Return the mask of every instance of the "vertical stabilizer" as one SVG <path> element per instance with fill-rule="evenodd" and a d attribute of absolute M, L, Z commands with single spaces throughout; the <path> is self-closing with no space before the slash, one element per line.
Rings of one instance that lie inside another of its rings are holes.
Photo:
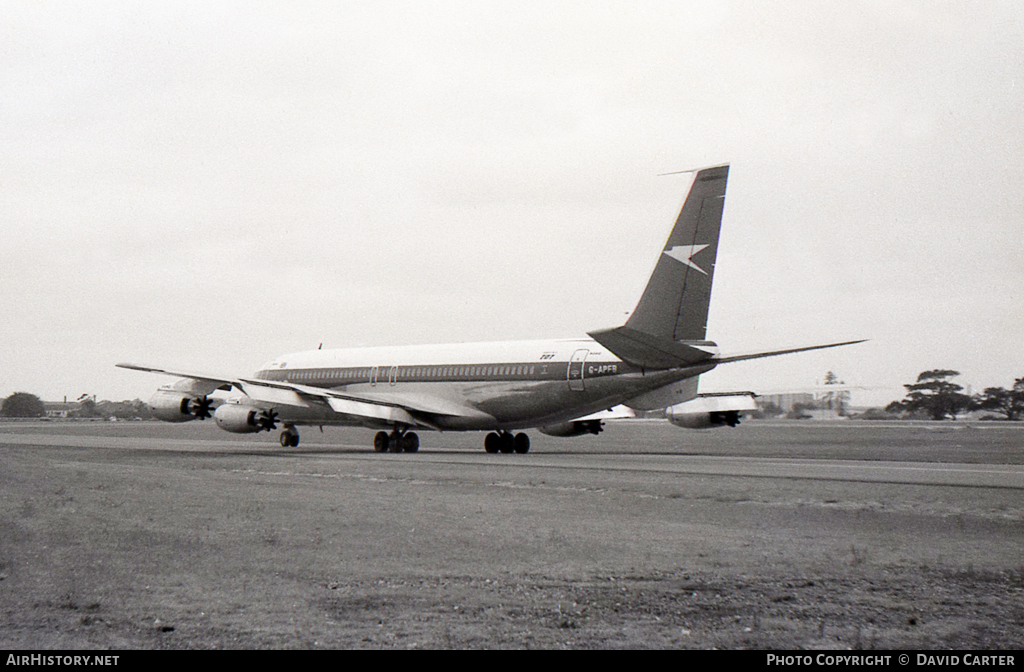
<path fill-rule="evenodd" d="M 687 197 L 641 299 L 624 326 L 663 339 L 695 341 L 704 340 L 729 167 L 725 165 L 699 170 L 696 174 Z"/>

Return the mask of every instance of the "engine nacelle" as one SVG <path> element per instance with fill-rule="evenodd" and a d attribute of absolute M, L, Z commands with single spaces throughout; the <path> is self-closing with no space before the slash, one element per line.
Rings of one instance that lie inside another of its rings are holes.
<path fill-rule="evenodd" d="M 725 426 L 734 427 L 740 423 L 740 411 L 727 411 L 691 413 L 682 412 L 676 413 L 672 411 L 673 406 L 665 410 L 665 415 L 669 422 L 677 426 L 693 429 L 704 429 Z"/>
<path fill-rule="evenodd" d="M 197 397 L 172 390 L 160 389 L 153 396 L 148 403 L 155 417 L 161 420 L 169 422 L 185 422 L 198 419 L 194 411 L 194 406 L 198 399 Z"/>
<path fill-rule="evenodd" d="M 539 431 L 547 435 L 559 437 L 572 437 L 588 434 L 598 435 L 603 429 L 603 424 L 601 420 L 581 420 L 540 427 Z"/>
<path fill-rule="evenodd" d="M 234 403 L 225 403 L 218 407 L 214 414 L 216 424 L 223 430 L 234 433 L 255 433 L 260 431 L 264 428 L 259 421 L 261 411 L 253 407 Z"/>
<path fill-rule="evenodd" d="M 719 393 L 701 395 L 692 400 L 671 406 L 665 409 L 664 414 L 667 420 L 676 426 L 693 429 L 703 429 L 726 426 L 734 427 L 740 423 L 740 417 L 743 412 L 756 410 L 757 406 L 752 393 Z"/>

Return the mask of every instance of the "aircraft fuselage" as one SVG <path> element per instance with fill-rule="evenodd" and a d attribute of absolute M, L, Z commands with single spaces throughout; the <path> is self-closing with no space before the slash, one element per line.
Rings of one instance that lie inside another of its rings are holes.
<path fill-rule="evenodd" d="M 624 400 L 712 369 L 712 363 L 692 367 L 648 371 L 621 360 L 591 338 L 320 350 L 287 354 L 263 365 L 254 377 L 258 379 L 321 388 L 394 403 L 415 403 L 418 407 L 432 406 L 436 428 L 447 430 L 517 429 L 560 423 L 620 404 Z M 291 409 L 289 415 L 302 424 L 316 424 L 320 415 L 324 424 L 353 424 L 386 427 L 386 422 L 340 420 L 327 406 L 312 405 L 309 409 Z"/>

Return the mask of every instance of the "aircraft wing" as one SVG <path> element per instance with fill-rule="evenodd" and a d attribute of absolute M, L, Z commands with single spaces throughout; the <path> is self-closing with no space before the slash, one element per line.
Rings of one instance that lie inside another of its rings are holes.
<path fill-rule="evenodd" d="M 178 382 L 171 386 L 175 390 L 201 395 L 206 395 L 218 390 L 230 391 L 234 387 L 240 387 L 237 379 L 221 376 L 216 374 L 172 371 L 158 368 L 144 366 L 128 363 L 117 363 L 117 367 L 127 369 L 168 375 L 186 379 Z"/>
<path fill-rule="evenodd" d="M 881 389 L 876 387 L 860 385 L 842 384 L 829 384 L 823 385 L 800 387 L 772 388 L 758 389 L 755 396 L 767 396 L 793 394 L 801 394 L 826 395 L 832 393 Z"/>
<path fill-rule="evenodd" d="M 611 408 L 605 409 L 582 417 L 576 418 L 569 422 L 583 422 L 593 420 L 602 420 L 627 419 L 636 418 L 636 412 L 627 406 L 623 405 L 618 405 Z"/>
<path fill-rule="evenodd" d="M 280 410 L 284 407 L 309 408 L 315 405 L 325 405 L 339 415 L 353 418 L 402 423 L 406 425 L 439 429 L 432 418 L 443 415 L 448 416 L 478 418 L 486 414 L 476 409 L 426 395 L 376 394 L 355 394 L 317 387 L 277 381 L 227 377 L 203 373 L 176 371 L 119 362 L 120 368 L 170 375 L 186 379 L 171 387 L 177 390 L 198 394 L 208 394 L 216 390 L 237 389 L 260 405 Z"/>
<path fill-rule="evenodd" d="M 814 350 L 831 348 L 866 342 L 867 339 L 856 340 L 829 344 L 790 348 L 779 350 L 737 354 L 733 355 L 716 355 L 708 359 L 707 361 L 719 364 L 781 355 Z"/>

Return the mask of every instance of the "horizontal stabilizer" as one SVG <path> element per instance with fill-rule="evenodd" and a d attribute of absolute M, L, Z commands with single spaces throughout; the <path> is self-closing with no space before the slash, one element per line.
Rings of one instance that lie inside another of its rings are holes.
<path fill-rule="evenodd" d="M 695 346 L 646 333 L 623 325 L 617 328 L 600 330 L 589 332 L 590 336 L 622 360 L 636 366 L 652 369 L 665 369 L 683 367 L 710 360 L 717 352 L 714 344 L 707 342 L 706 346 Z"/>

